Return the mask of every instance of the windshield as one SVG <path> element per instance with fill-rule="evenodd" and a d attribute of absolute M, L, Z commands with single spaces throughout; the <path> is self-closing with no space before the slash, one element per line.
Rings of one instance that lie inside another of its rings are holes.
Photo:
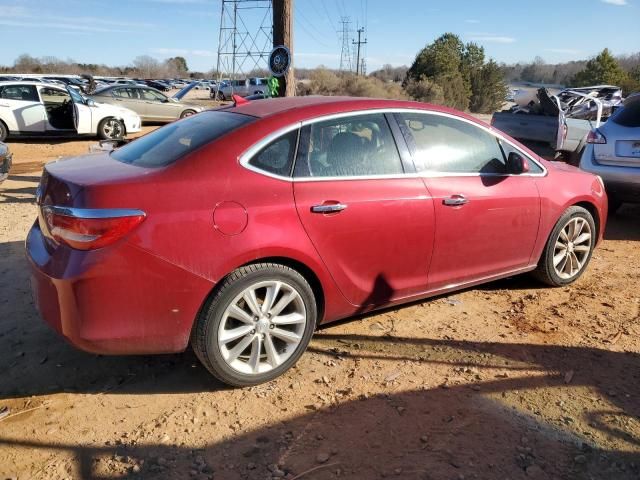
<path fill-rule="evenodd" d="M 121 162 L 143 167 L 161 167 L 168 166 L 184 156 L 236 129 L 249 123 L 256 119 L 253 117 L 229 112 L 213 111 L 206 111 L 160 128 L 112 152 L 111 157 Z"/>

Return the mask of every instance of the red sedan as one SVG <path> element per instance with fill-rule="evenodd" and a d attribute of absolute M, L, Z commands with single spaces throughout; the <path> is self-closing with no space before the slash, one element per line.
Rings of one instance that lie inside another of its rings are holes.
<path fill-rule="evenodd" d="M 607 199 L 600 178 L 563 164 L 547 162 L 500 132 L 460 112 L 425 104 L 369 99 L 307 97 L 257 101 L 220 110 L 204 112 L 166 126 L 109 153 L 99 153 L 47 164 L 38 191 L 39 216 L 25 243 L 32 266 L 34 298 L 43 318 L 69 341 L 84 350 L 106 354 L 136 354 L 182 352 L 190 342 L 203 364 L 221 381 L 241 387 L 271 380 L 291 367 L 303 353 L 317 325 L 383 307 L 396 305 L 529 271 L 554 287 L 571 283 L 583 273 L 606 224 Z"/>

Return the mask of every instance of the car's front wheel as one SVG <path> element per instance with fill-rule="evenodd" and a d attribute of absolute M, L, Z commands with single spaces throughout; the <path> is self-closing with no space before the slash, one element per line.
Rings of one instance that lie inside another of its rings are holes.
<path fill-rule="evenodd" d="M 97 134 L 100 139 L 116 139 L 123 138 L 125 134 L 125 127 L 122 121 L 115 118 L 106 118 L 101 121 L 99 125 Z"/>
<path fill-rule="evenodd" d="M 293 366 L 305 350 L 315 329 L 317 310 L 313 291 L 306 279 L 297 271 L 280 264 L 264 263 L 242 267 L 227 276 L 204 308 L 194 326 L 191 340 L 194 351 L 202 363 L 216 378 L 229 385 L 241 387 L 255 385 L 274 379 Z"/>
<path fill-rule="evenodd" d="M 195 110 L 187 109 L 181 113 L 180 118 L 181 119 L 194 115 L 196 113 Z"/>
<path fill-rule="evenodd" d="M 556 224 L 548 240 L 534 275 L 543 282 L 552 286 L 561 286 L 569 284 L 577 280 L 584 272 L 591 258 L 597 235 L 594 219 L 589 211 L 579 206 L 572 206 L 566 210 Z"/>

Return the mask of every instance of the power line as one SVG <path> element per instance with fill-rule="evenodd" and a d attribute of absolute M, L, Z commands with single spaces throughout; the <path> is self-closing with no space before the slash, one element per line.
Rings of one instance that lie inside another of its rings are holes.
<path fill-rule="evenodd" d="M 311 26 L 319 35 L 323 36 L 324 34 L 318 30 L 318 28 L 304 16 L 301 10 L 297 8 L 297 3 L 294 7 L 296 12 L 299 16 L 301 20 L 303 20 L 306 24 Z M 330 48 L 330 46 L 323 41 L 319 39 L 309 30 L 301 23 L 299 23 L 300 27 L 315 41 L 325 47 Z"/>

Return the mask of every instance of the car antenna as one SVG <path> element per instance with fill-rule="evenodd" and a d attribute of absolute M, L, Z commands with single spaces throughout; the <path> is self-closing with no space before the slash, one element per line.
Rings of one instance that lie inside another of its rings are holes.
<path fill-rule="evenodd" d="M 232 97 L 234 103 L 234 107 L 241 106 L 250 103 L 249 101 L 242 97 L 236 94 L 232 95 Z"/>

